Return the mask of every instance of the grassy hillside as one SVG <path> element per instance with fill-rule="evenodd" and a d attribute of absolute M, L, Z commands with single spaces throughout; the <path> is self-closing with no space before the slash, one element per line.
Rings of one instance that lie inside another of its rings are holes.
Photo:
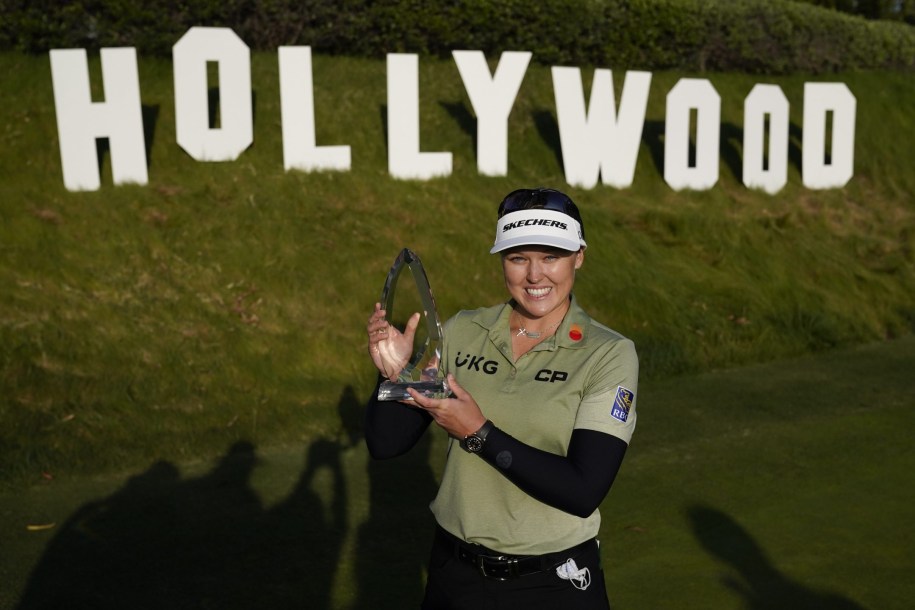
<path fill-rule="evenodd" d="M 654 74 L 645 135 L 632 189 L 576 190 L 564 185 L 549 69 L 531 66 L 510 118 L 509 176 L 487 178 L 476 174 L 474 118 L 453 62 L 421 60 L 422 148 L 454 153 L 454 175 L 425 183 L 392 180 L 386 172 L 384 61 L 315 57 L 314 66 L 319 144 L 350 144 L 354 170 L 344 173 L 308 174 L 283 171 L 276 55 L 254 55 L 255 143 L 236 163 L 195 162 L 175 144 L 171 64 L 141 58 L 140 75 L 145 112 L 151 122 L 149 186 L 113 187 L 106 157 L 101 191 L 70 194 L 62 185 L 48 58 L 0 54 L 2 126 L 0 134 L 0 460 L 3 480 L 33 479 L 45 470 L 57 473 L 141 463 L 163 455 L 177 459 L 220 452 L 237 439 L 266 444 L 342 435 L 358 427 L 357 418 L 340 416 L 369 392 L 374 377 L 364 354 L 363 324 L 396 252 L 409 245 L 423 257 L 443 316 L 505 298 L 497 260 L 489 256 L 496 202 L 521 184 L 565 188 L 583 209 L 590 245 L 575 291 L 592 315 L 637 341 L 645 380 L 787 357 L 807 352 L 911 333 L 915 319 L 913 251 L 915 175 L 912 171 L 915 89 L 908 75 L 860 72 L 818 79 L 845 81 L 858 99 L 855 179 L 843 190 L 811 191 L 801 186 L 799 130 L 793 135 L 789 184 L 777 197 L 747 190 L 738 181 L 743 99 L 758 79 L 740 75 L 708 75 L 722 97 L 723 149 L 720 184 L 708 193 L 673 192 L 660 179 L 665 95 L 683 74 Z M 790 99 L 793 127 L 802 128 L 804 76 L 772 78 Z"/>

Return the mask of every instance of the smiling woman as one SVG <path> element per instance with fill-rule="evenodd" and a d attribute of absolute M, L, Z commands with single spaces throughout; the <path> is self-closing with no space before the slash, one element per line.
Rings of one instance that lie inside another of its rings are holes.
<path fill-rule="evenodd" d="M 366 441 L 373 458 L 401 456 L 416 444 L 433 421 L 450 434 L 450 446 L 439 491 L 431 506 L 438 526 L 429 566 L 423 609 L 476 608 L 500 598 L 513 607 L 602 609 L 609 608 L 596 538 L 600 524 L 599 507 L 615 479 L 635 427 L 638 362 L 633 342 L 588 317 L 572 295 L 576 271 L 582 267 L 586 245 L 581 215 L 571 199 L 557 190 L 538 188 L 513 191 L 499 205 L 496 239 L 490 253 L 500 253 L 509 301 L 496 306 L 460 312 L 445 324 L 442 359 L 452 397 L 432 398 L 410 389 L 410 402 L 371 401 L 366 412 Z M 419 315 L 414 315 L 402 333 L 385 319 L 386 312 L 377 305 L 367 324 L 369 352 L 381 378 L 395 379 L 408 360 Z"/>
<path fill-rule="evenodd" d="M 569 309 L 571 292 L 576 270 L 581 267 L 584 257 L 583 251 L 571 253 L 547 246 L 519 246 L 508 251 L 502 258 L 506 286 L 515 303 L 511 318 L 513 353 L 515 360 L 545 338 L 561 323 Z"/>
<path fill-rule="evenodd" d="M 580 214 L 572 200 L 560 192 L 550 189 L 521 189 L 509 194 L 500 205 L 496 242 L 490 253 L 501 252 L 506 287 L 514 302 L 513 311 L 510 320 L 513 332 L 512 345 L 515 360 L 526 353 L 561 323 L 570 307 L 570 299 L 576 272 L 583 264 L 586 245 Z"/>

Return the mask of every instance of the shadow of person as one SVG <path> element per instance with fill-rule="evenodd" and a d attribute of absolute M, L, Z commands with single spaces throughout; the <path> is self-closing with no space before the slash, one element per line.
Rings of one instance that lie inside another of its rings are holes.
<path fill-rule="evenodd" d="M 338 404 L 337 412 L 350 447 L 354 446 L 360 442 L 363 436 L 364 402 L 358 398 L 352 385 L 347 385 L 342 392 Z"/>
<path fill-rule="evenodd" d="M 335 441 L 320 439 L 312 442 L 307 453 L 305 468 L 294 489 L 286 499 L 268 511 L 260 527 L 259 546 L 251 552 L 252 563 L 249 581 L 254 582 L 261 596 L 251 599 L 252 607 L 272 608 L 325 609 L 331 607 L 331 595 L 341 551 L 346 535 L 347 511 L 347 489 L 340 458 L 341 446 Z"/>
<path fill-rule="evenodd" d="M 249 609 L 273 601 L 252 576 L 252 549 L 263 545 L 260 525 L 265 520 L 261 503 L 249 485 L 250 474 L 257 462 L 253 445 L 243 441 L 234 445 L 209 474 L 182 482 L 177 467 L 167 462 L 158 462 L 147 471 L 128 480 L 122 488 L 109 497 L 81 506 L 61 527 L 30 576 L 17 609 L 26 610 L 43 608 L 92 609 Z"/>
<path fill-rule="evenodd" d="M 687 513 L 693 532 L 702 545 L 711 555 L 728 564 L 738 572 L 736 576 L 722 577 L 723 584 L 741 595 L 750 610 L 785 610 L 792 609 L 815 610 L 865 610 L 862 606 L 840 595 L 815 591 L 789 579 L 776 569 L 757 542 L 737 523 L 727 515 L 716 509 L 698 505 L 688 508 Z"/>
<path fill-rule="evenodd" d="M 20 610 L 44 608 L 96 608 L 155 607 L 149 604 L 134 604 L 138 591 L 149 594 L 148 575 L 158 560 L 166 560 L 162 550 L 152 553 L 151 549 L 161 549 L 161 536 L 175 526 L 177 519 L 170 497 L 179 482 L 178 469 L 166 462 L 159 462 L 142 474 L 131 478 L 122 489 L 105 499 L 87 504 L 76 511 L 61 527 L 30 576 L 18 606 Z"/>
<path fill-rule="evenodd" d="M 174 491 L 172 501 L 176 518 L 172 532 L 162 532 L 168 547 L 150 548 L 154 555 L 156 550 L 167 559 L 151 575 L 168 574 L 171 584 L 166 591 L 174 596 L 175 602 L 199 608 L 244 608 L 246 599 L 251 600 L 250 587 L 254 584 L 251 578 L 252 559 L 250 549 L 257 546 L 262 535 L 256 525 L 263 517 L 263 508 L 259 498 L 249 485 L 250 477 L 258 461 L 252 443 L 241 441 L 234 444 L 213 470 L 204 476 L 184 482 Z"/>
<path fill-rule="evenodd" d="M 429 463 L 433 430 L 428 430 L 408 454 L 389 460 L 369 460 L 367 467 L 369 478 L 369 518 L 359 527 L 356 566 L 356 572 L 359 585 L 358 598 L 353 608 L 357 610 L 400 610 L 411 607 L 418 607 L 423 597 L 425 568 L 432 542 L 435 522 L 428 506 L 437 491 L 437 481 Z"/>

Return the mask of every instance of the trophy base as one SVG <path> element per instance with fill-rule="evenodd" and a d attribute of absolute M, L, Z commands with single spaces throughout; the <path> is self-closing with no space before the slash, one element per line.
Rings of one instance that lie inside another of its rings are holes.
<path fill-rule="evenodd" d="M 427 397 L 438 398 L 445 398 L 452 395 L 450 390 L 444 380 L 438 381 L 400 382 L 384 381 L 379 387 L 377 397 L 379 401 L 412 401 L 413 399 L 407 391 L 407 388 L 412 388 Z"/>

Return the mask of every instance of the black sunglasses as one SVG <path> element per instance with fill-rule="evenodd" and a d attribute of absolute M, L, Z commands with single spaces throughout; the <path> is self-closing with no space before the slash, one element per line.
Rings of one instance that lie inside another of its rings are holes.
<path fill-rule="evenodd" d="M 581 229 L 582 239 L 584 239 L 584 226 L 578 208 L 571 198 L 558 190 L 546 188 L 539 188 L 535 189 L 518 189 L 508 194 L 499 205 L 497 218 L 501 218 L 507 214 L 518 211 L 533 209 L 544 209 L 561 212 L 571 217 L 577 221 Z"/>

